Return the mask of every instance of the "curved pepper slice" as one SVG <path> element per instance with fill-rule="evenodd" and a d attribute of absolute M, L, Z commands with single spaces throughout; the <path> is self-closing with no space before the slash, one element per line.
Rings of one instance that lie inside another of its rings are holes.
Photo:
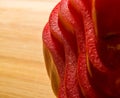
<path fill-rule="evenodd" d="M 90 98 L 120 98 L 120 69 L 119 65 L 120 51 L 119 42 L 120 44 L 120 31 L 119 27 L 120 21 L 120 17 L 119 19 L 120 14 L 115 11 L 119 8 L 120 1 L 118 0 L 112 1 L 114 0 L 61 0 L 61 2 L 55 7 L 51 13 L 49 20 L 43 32 L 43 43 L 45 59 L 47 69 L 48 73 L 51 78 L 53 89 L 56 94 L 58 98 L 85 98 L 83 97 Z M 111 16 L 111 11 L 114 13 Z M 105 18 L 108 16 L 109 14 L 109 18 Z M 114 7 L 109 8 L 113 5 Z"/>

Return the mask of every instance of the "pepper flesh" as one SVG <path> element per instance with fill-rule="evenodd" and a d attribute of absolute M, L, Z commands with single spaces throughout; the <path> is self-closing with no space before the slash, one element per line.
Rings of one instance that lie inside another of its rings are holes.
<path fill-rule="evenodd" d="M 119 46 L 120 40 L 120 34 L 119 29 L 120 17 L 119 19 L 120 14 L 116 12 L 116 9 L 119 8 L 120 2 L 119 0 L 114 0 L 116 1 L 110 0 L 73 0 L 61 0 L 59 4 L 55 7 L 51 13 L 49 20 L 43 32 L 43 37 L 44 51 L 47 69 L 52 82 L 54 92 L 58 98 L 85 98 L 83 97 L 90 98 L 120 98 L 120 68 L 119 64 L 120 54 Z M 115 13 L 109 17 L 106 22 L 106 17 L 103 16 L 109 15 L 110 11 Z M 113 32 L 109 33 L 103 32 L 111 29 L 107 28 L 110 27 Z M 113 6 L 117 6 L 117 7 L 109 9 L 109 7 L 113 2 Z M 115 26 L 109 24 L 111 19 L 115 25 Z M 104 21 L 102 26 L 101 21 Z M 106 10 L 105 14 L 102 13 Z M 112 64 L 108 61 L 111 60 Z M 116 32 L 117 29 L 117 34 Z"/>

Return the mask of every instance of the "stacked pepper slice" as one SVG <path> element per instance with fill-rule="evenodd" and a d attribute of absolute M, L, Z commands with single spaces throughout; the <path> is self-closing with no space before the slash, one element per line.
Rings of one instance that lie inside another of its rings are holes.
<path fill-rule="evenodd" d="M 58 98 L 119 98 L 120 96 L 120 68 L 118 59 L 120 59 L 120 56 L 117 55 L 120 54 L 120 50 L 111 50 L 107 47 L 108 43 L 104 42 L 103 38 L 105 38 L 99 34 L 104 35 L 106 34 L 101 34 L 101 30 L 97 29 L 102 27 L 99 23 L 100 19 L 97 15 L 101 14 L 102 10 L 97 10 L 97 8 L 105 9 L 107 8 L 105 5 L 110 3 L 106 2 L 102 2 L 103 0 L 100 1 L 103 3 L 101 3 L 96 0 L 61 0 L 55 7 L 51 13 L 49 20 L 45 27 L 43 31 L 43 43 L 44 55 L 47 69 L 49 77 L 51 78 L 52 87 L 54 92 Z M 103 60 L 104 56 L 106 56 L 104 51 L 102 47 L 102 44 L 108 52 L 111 53 L 111 58 L 113 55 L 118 57 L 116 61 L 114 60 L 110 62 L 117 62 L 115 69 L 111 69 L 115 66 L 109 64 L 108 59 L 107 60 Z M 117 37 L 117 45 L 119 45 L 120 39 L 120 37 Z M 111 44 L 113 40 L 114 39 L 109 39 L 109 43 Z M 116 51 L 119 54 L 115 55 Z M 119 3 L 120 4 L 119 0 L 117 3 Z M 114 35 L 117 33 L 113 33 Z M 117 35 L 119 35 L 118 32 Z M 107 37 L 106 40 L 108 40 Z"/>

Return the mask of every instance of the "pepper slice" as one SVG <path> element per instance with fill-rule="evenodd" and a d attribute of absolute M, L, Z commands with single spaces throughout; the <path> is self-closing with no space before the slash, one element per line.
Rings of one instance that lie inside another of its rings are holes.
<path fill-rule="evenodd" d="M 104 25 L 101 25 L 101 17 L 104 18 L 102 15 L 100 18 L 100 13 L 102 12 L 103 8 L 108 10 L 105 14 L 110 15 L 106 13 L 111 11 L 106 7 L 111 4 L 112 4 L 113 0 L 107 1 L 109 0 L 103 1 L 105 0 L 61 0 L 61 2 L 55 7 L 51 13 L 49 20 L 43 32 L 43 37 L 45 60 L 49 76 L 51 77 L 54 91 L 56 91 L 58 98 L 85 98 L 83 97 L 90 98 L 118 98 L 120 95 L 120 78 L 119 57 L 120 59 L 119 52 L 119 41 L 120 43 L 119 34 L 119 22 L 116 22 L 116 24 L 111 30 L 115 29 L 118 33 L 113 33 L 115 32 L 109 34 L 104 32 L 101 33 L 102 29 L 103 31 L 107 31 L 111 26 L 109 21 L 113 19 L 114 22 L 113 16 L 120 16 L 120 14 L 116 14 L 116 11 L 114 11 L 114 15 L 112 15 L 107 19 L 109 20 L 103 21 Z M 120 1 L 116 0 L 114 1 L 118 3 L 118 4 L 114 3 L 117 7 L 120 3 Z M 114 61 L 116 62 L 114 63 L 109 63 L 110 59 Z M 118 21 L 120 21 L 120 19 L 117 17 L 115 20 L 118 19 Z M 104 54 L 108 54 L 109 58 L 108 56 Z M 116 66 L 113 65 L 116 64 Z M 114 57 L 117 56 L 116 58 Z"/>

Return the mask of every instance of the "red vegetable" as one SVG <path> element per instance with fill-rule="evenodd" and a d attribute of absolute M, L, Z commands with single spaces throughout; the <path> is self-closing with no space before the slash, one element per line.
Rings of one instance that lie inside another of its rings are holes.
<path fill-rule="evenodd" d="M 51 78 L 52 87 L 55 93 L 58 98 L 85 98 L 83 97 L 90 98 L 119 98 L 120 96 L 120 54 L 120 13 L 119 9 L 120 1 L 118 0 L 61 0 L 59 4 L 55 7 L 51 13 L 49 20 L 43 31 L 43 43 L 45 58 L 46 65 L 48 73 Z"/>

